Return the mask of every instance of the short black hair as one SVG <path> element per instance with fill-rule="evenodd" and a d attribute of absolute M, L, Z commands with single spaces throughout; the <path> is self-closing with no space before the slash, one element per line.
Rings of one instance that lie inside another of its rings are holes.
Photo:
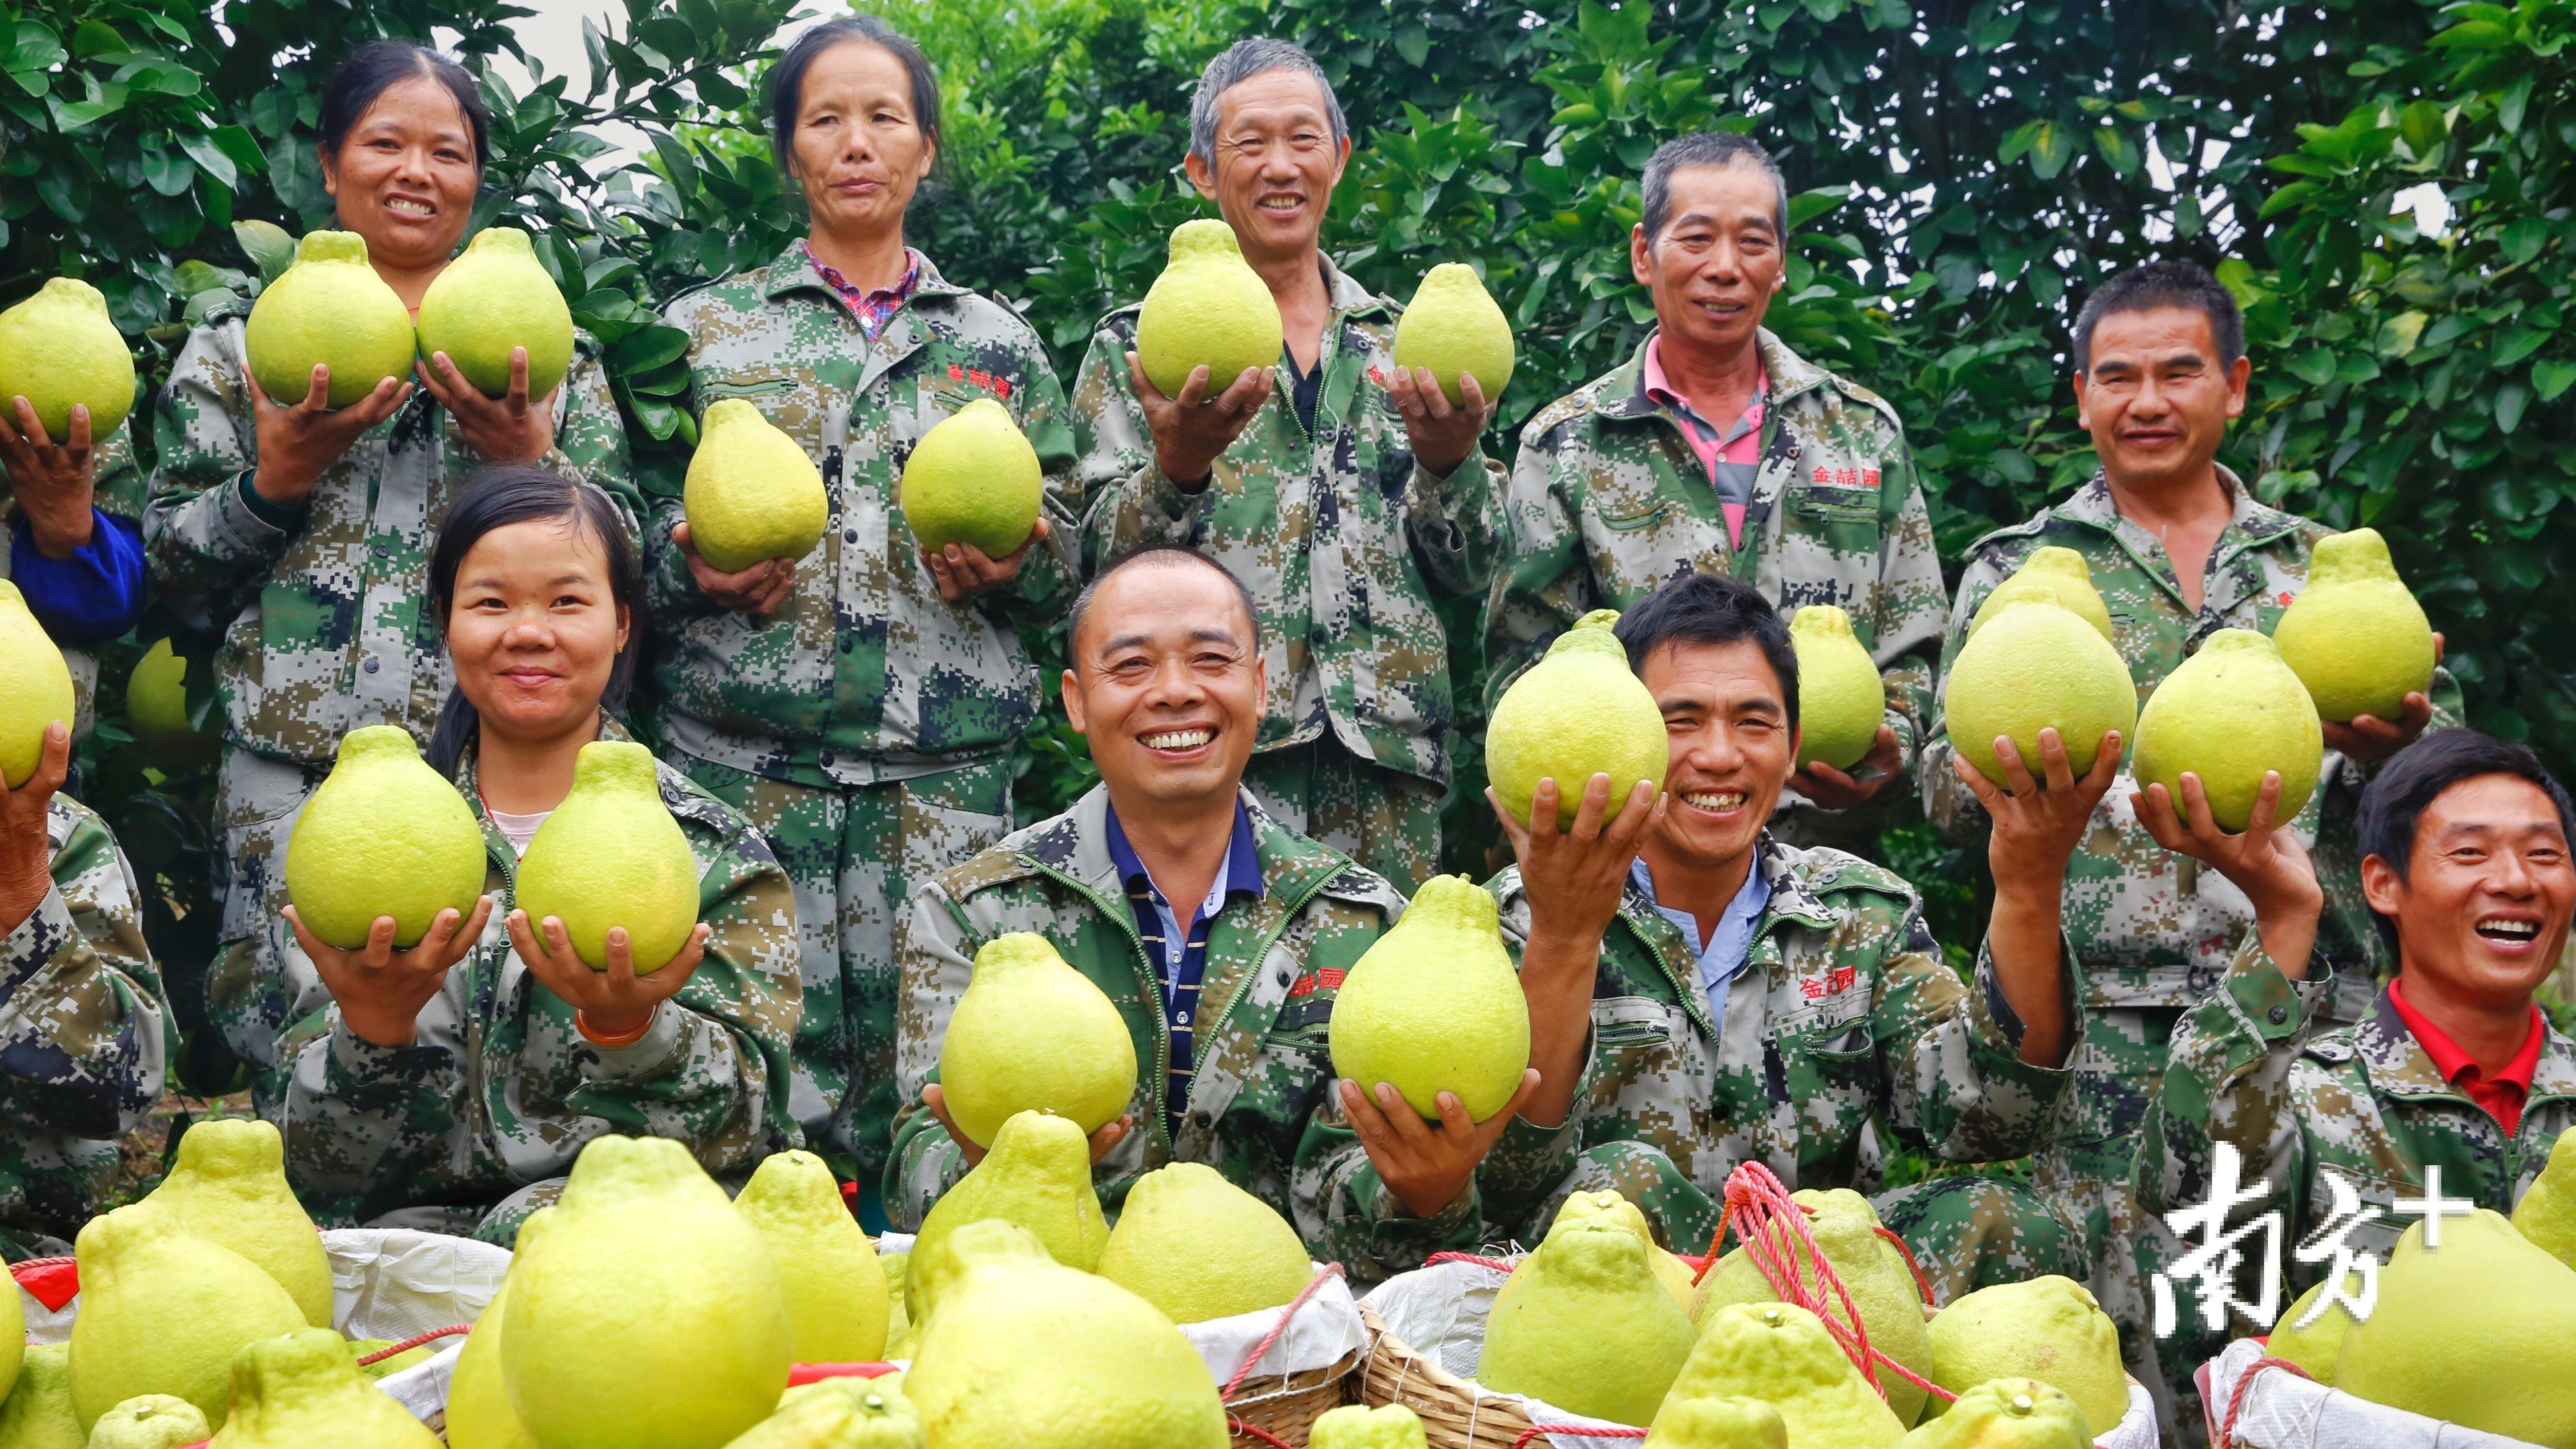
<path fill-rule="evenodd" d="M 381 40 L 359 47 L 335 68 L 318 102 L 316 123 L 322 149 L 336 158 L 350 132 L 385 91 L 405 81 L 420 78 L 435 80 L 451 94 L 470 127 L 478 171 L 489 164 L 489 112 L 472 77 L 456 60 L 440 52 L 404 41 Z"/>
<path fill-rule="evenodd" d="M 1642 229 L 1650 248 L 1671 216 L 1670 178 L 1675 171 L 1690 168 L 1718 168 L 1741 165 L 1759 169 L 1773 181 L 1777 198 L 1773 217 L 1775 228 L 1784 241 L 1788 233 L 1786 179 L 1768 150 L 1751 137 L 1730 132 L 1703 132 L 1683 136 L 1660 145 L 1647 161 L 1642 182 L 1643 196 Z"/>
<path fill-rule="evenodd" d="M 1621 615 L 1613 631 L 1626 652 L 1631 669 L 1642 676 L 1646 662 L 1655 650 L 1670 645 L 1724 646 L 1747 641 L 1754 643 L 1778 677 L 1785 699 L 1788 725 L 1794 731 L 1799 721 L 1798 664 L 1788 630 L 1775 607 L 1760 591 L 1742 581 L 1721 575 L 1687 572 L 1678 575 Z"/>
<path fill-rule="evenodd" d="M 2073 353 L 2077 372 L 2090 373 L 2093 334 L 2101 318 L 2116 313 L 2132 313 L 2168 307 L 2196 308 L 2207 315 L 2219 354 L 2220 368 L 2232 368 L 2245 351 L 2243 315 L 2231 293 L 2210 272 L 2187 260 L 2167 259 L 2146 263 L 2119 274 L 2094 291 L 2081 308 L 2074 328 Z"/>
<path fill-rule="evenodd" d="M 1241 578 L 1216 558 L 1186 545 L 1171 543 L 1150 543 L 1122 553 L 1100 571 L 1079 592 L 1068 615 L 1066 646 L 1069 653 L 1101 589 L 1114 575 L 1134 567 L 1184 563 L 1198 565 L 1214 571 L 1228 583 L 1240 603 L 1253 630 L 1252 647 L 1258 651 L 1262 617 L 1252 594 Z"/>
<path fill-rule="evenodd" d="M 767 73 L 767 99 L 775 158 L 782 171 L 792 171 L 794 135 L 802 102 L 802 86 L 810 66 L 823 53 L 844 43 L 865 43 L 894 55 L 906 71 L 916 124 L 936 151 L 942 144 L 940 85 L 931 63 L 917 43 L 874 15 L 860 13 L 820 23 L 800 36 Z"/>
<path fill-rule="evenodd" d="M 2402 882 L 2409 879 L 2418 825 L 2423 811 L 2453 786 L 2474 778 L 2503 776 L 2529 781 L 2552 800 L 2563 832 L 2576 840 L 2576 804 L 2528 745 L 2467 728 L 2450 728 L 2429 733 L 2391 758 L 2363 791 L 2358 810 L 2358 844 L 2363 857 L 2380 857 Z M 2395 921 L 2374 911 L 2374 924 L 2392 953 L 2398 948 Z"/>

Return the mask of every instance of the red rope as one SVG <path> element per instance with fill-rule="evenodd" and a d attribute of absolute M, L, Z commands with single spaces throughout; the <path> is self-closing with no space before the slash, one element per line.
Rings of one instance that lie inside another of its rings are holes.
<path fill-rule="evenodd" d="M 1644 1439 L 1650 1431 L 1643 1428 L 1538 1425 L 1531 1428 L 1520 1435 L 1513 1441 L 1512 1449 L 1522 1449 L 1534 1438 L 1553 1435 L 1596 1438 Z"/>
<path fill-rule="evenodd" d="M 469 1333 L 471 1325 L 457 1324 L 427 1331 L 362 1357 L 356 1361 L 361 1367 L 368 1366 L 445 1337 Z"/>
<path fill-rule="evenodd" d="M 1278 1449 L 1297 1449 L 1285 1440 L 1249 1423 L 1238 1416 L 1229 1414 L 1228 1423 L 1231 1434 L 1237 1437 L 1249 1437 Z"/>
<path fill-rule="evenodd" d="M 1341 1264 L 1327 1264 L 1282 1311 L 1278 1319 L 1240 1365 L 1221 1393 L 1221 1400 L 1231 1400 L 1239 1387 L 1269 1350 L 1275 1345 L 1297 1313 L 1325 1283 L 1345 1275 Z"/>
<path fill-rule="evenodd" d="M 2215 1443 L 2215 1449 L 2231 1449 L 2236 1423 L 2252 1385 L 2264 1368 L 2285 1369 L 2303 1379 L 2312 1378 L 2304 1368 L 2289 1360 L 2267 1356 L 2252 1363 L 2240 1377 L 2231 1394 Z"/>
<path fill-rule="evenodd" d="M 1926 1275 L 1909 1247 L 1900 1236 L 1883 1226 L 1873 1225 L 1873 1232 L 1897 1248 L 1915 1279 L 1921 1301 L 1927 1305 L 1932 1305 L 1934 1296 Z"/>
<path fill-rule="evenodd" d="M 1425 1267 L 1448 1262 L 1464 1262 L 1507 1274 L 1515 1272 L 1518 1264 L 1512 1261 L 1459 1252 L 1444 1251 L 1432 1255 L 1426 1259 Z"/>

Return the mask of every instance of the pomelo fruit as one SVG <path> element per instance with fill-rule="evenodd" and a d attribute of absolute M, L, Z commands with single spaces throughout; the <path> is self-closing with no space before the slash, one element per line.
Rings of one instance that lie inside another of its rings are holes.
<path fill-rule="evenodd" d="M 289 838 L 284 873 L 286 891 L 305 927 L 324 943 L 346 950 L 362 947 L 377 917 L 392 916 L 396 923 L 393 945 L 406 949 L 419 943 L 443 908 L 469 917 L 487 879 L 486 840 L 461 794 L 422 760 L 409 733 L 398 726 L 370 726 L 350 731 L 341 739 L 332 771 L 304 807 Z"/>
<path fill-rule="evenodd" d="M 2305 806 L 2319 779 L 2324 742 L 2315 703 L 2269 639 L 2250 630 L 2218 629 L 2157 687 L 2139 717 L 2133 766 L 2138 785 L 2164 784 L 2179 815 L 2185 810 L 2180 778 L 2185 771 L 2199 775 L 2214 819 L 2226 832 L 2242 832 L 2250 821 L 2266 771 L 2278 771 L 2283 782 L 2276 821 L 2286 824 Z"/>
<path fill-rule="evenodd" d="M 818 545 L 828 523 L 829 503 L 818 468 L 792 437 L 768 422 L 750 400 L 722 399 L 707 407 L 683 487 L 683 506 L 693 548 L 714 568 L 731 574 L 771 558 L 801 559 Z"/>
<path fill-rule="evenodd" d="M 1098 1266 L 1100 1275 L 1131 1290 L 1182 1325 L 1283 1306 L 1303 1292 L 1314 1271 L 1308 1250 L 1288 1222 L 1272 1207 L 1201 1162 L 1175 1162 L 1141 1176 L 1129 1191 Z"/>
<path fill-rule="evenodd" d="M 261 292 L 246 323 L 245 346 L 250 373 L 275 404 L 289 408 L 306 400 L 314 365 L 329 366 L 327 405 L 337 410 L 367 397 L 385 378 L 410 378 L 419 345 L 408 307 L 368 262 L 365 241 L 357 232 L 310 232 L 298 242 L 295 263 Z"/>
<path fill-rule="evenodd" d="M 41 763 L 46 733 L 55 721 L 70 729 L 76 718 L 76 698 L 68 666 L 58 648 L 28 608 L 16 584 L 0 578 L 0 777 L 11 790 L 23 785 Z"/>
<path fill-rule="evenodd" d="M 110 318 L 104 296 L 90 283 L 56 276 L 33 295 L 0 314 L 0 407 L 13 430 L 18 424 L 13 399 L 26 396 L 52 444 L 69 442 L 74 407 L 88 407 L 93 444 L 103 444 L 121 425 L 134 403 L 136 374 L 130 350 Z"/>
<path fill-rule="evenodd" d="M 154 762 L 169 774 L 211 763 L 220 754 L 222 715 L 212 711 L 203 730 L 190 722 L 186 691 L 187 657 L 175 653 L 169 637 L 156 640 L 128 677 L 125 695 L 127 722 L 138 740 L 157 757 Z"/>
<path fill-rule="evenodd" d="M 1276 301 L 1263 281 L 1244 260 L 1232 229 L 1221 219 L 1199 219 L 1183 223 L 1170 238 L 1167 266 L 1148 291 L 1137 320 L 1136 347 L 1139 366 L 1158 392 L 1177 399 L 1195 367 L 1209 368 L 1206 398 L 1212 401 L 1250 368 L 1268 369 L 1279 363 L 1284 332 Z"/>
<path fill-rule="evenodd" d="M 1086 1136 L 1120 1117 L 1135 1094 L 1139 1058 L 1125 1020 L 1098 986 L 1066 963 L 1044 936 L 1016 931 L 989 940 L 977 950 L 972 976 L 950 1019 L 939 1050 L 940 1082 L 950 1118 L 977 1147 L 990 1146 L 1006 1121 L 1023 1111 L 1048 1111 L 1072 1121 Z"/>
<path fill-rule="evenodd" d="M 1451 1092 L 1474 1121 L 1486 1121 L 1513 1097 L 1529 1064 L 1530 1030 L 1525 998 L 1500 935 L 1495 897 L 1464 876 L 1434 876 L 1416 895 L 1395 926 L 1363 952 L 1336 992 L 1329 1024 L 1329 1050 L 1335 1072 L 1359 1085 L 1373 1103 L 1377 1084 L 1388 1083 L 1425 1120 L 1439 1121 L 1438 1093 Z"/>
<path fill-rule="evenodd" d="M 1818 760 L 1839 770 L 1853 766 L 1868 753 L 1886 716 L 1886 695 L 1880 672 L 1853 632 L 1846 612 L 1832 604 L 1801 607 L 1791 621 L 1790 634 L 1797 663 L 1801 744 L 1796 763 L 1799 768 Z"/>
<path fill-rule="evenodd" d="M 1960 649 L 1942 689 L 1949 734 L 1957 752 L 1989 780 L 2002 785 L 2006 777 L 1992 745 L 1997 737 L 2010 737 L 2035 780 L 2045 775 L 2038 740 L 2042 728 L 2058 729 L 2072 770 L 2079 776 L 2093 768 L 2105 733 L 2116 730 L 2126 739 L 2137 722 L 2136 693 L 2127 666 L 2107 639 L 2077 614 L 2047 599 L 2028 599 L 2005 606 Z"/>
<path fill-rule="evenodd" d="M 899 500 L 906 523 L 925 547 L 936 553 L 952 543 L 975 546 L 989 558 L 1000 559 L 1018 551 L 1029 539 L 1042 508 L 1043 480 L 1038 456 L 1005 406 L 992 398 L 979 398 L 933 427 L 916 445 L 902 469 Z"/>
<path fill-rule="evenodd" d="M 522 857 L 516 879 L 516 901 L 534 927 L 550 915 L 562 921 L 568 941 L 587 965 L 605 971 L 607 932 L 621 926 L 627 931 L 634 972 L 643 976 L 664 967 L 684 948 L 698 921 L 700 882 L 698 862 L 682 830 L 660 796 L 655 758 L 642 744 L 601 739 L 581 747 L 572 790 L 539 828 Z"/>
<path fill-rule="evenodd" d="M 1498 702 L 1489 723 L 1485 749 L 1488 775 L 1499 801 L 1516 821 L 1528 821 L 1538 782 L 1553 777 L 1559 788 L 1559 828 L 1571 828 L 1592 775 L 1607 772 L 1611 786 L 1605 823 L 1622 812 L 1637 780 L 1662 787 L 1669 757 L 1668 734 L 1652 695 L 1630 670 L 1624 649 L 1613 632 L 1618 612 L 1601 609 L 1588 614 L 1551 644 L 1547 654 L 1512 683 Z"/>
<path fill-rule="evenodd" d="M 2321 718 L 2341 723 L 2362 714 L 2393 722 L 2402 716 L 2405 695 L 2430 689 L 2437 656 L 2428 618 L 2395 570 L 2386 542 L 2375 529 L 2362 528 L 2321 540 L 2314 548 L 2306 587 L 2278 621 L 2271 636 L 2281 656 L 2308 689 Z"/>
<path fill-rule="evenodd" d="M 1558 1219 L 1541 1244 L 1506 1280 L 1492 1304 L 1476 1375 L 1479 1385 L 1494 1392 L 1524 1394 L 1571 1413 L 1630 1426 L 1650 1422 L 1692 1349 L 1696 1335 L 1689 1316 L 1655 1277 L 1643 1240 L 1621 1226 L 1599 1219 Z"/>
<path fill-rule="evenodd" d="M 1434 265 L 1398 320 L 1393 339 L 1393 360 L 1400 369 L 1429 368 L 1450 403 L 1463 404 L 1460 374 L 1473 375 L 1488 405 L 1501 397 L 1512 376 L 1517 355 L 1509 321 L 1489 295 L 1474 268 L 1457 262 Z"/>
<path fill-rule="evenodd" d="M 536 258 L 529 235 L 521 229 L 494 226 L 483 229 L 431 283 L 422 298 L 417 321 L 418 351 L 424 359 L 443 350 L 470 384 L 492 398 L 508 394 L 513 348 L 527 351 L 527 395 L 533 404 L 548 398 L 567 376 L 575 344 L 573 320 L 559 288 Z"/>
<path fill-rule="evenodd" d="M 1972 638 L 1996 612 L 2022 599 L 2039 598 L 2058 603 L 2089 623 L 2108 640 L 2113 638 L 2112 624 L 2106 605 L 2091 580 L 2089 565 L 2081 553 L 2065 547 L 2047 546 L 2036 549 L 2020 567 L 1987 595 L 1972 618 L 1969 633 Z"/>

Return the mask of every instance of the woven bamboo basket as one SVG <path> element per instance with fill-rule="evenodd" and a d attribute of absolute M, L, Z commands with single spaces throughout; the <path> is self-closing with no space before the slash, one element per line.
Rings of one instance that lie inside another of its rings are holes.
<path fill-rule="evenodd" d="M 1513 1449 L 1535 1426 L 1509 1398 L 1485 1393 L 1475 1385 L 1446 1371 L 1431 1357 L 1418 1352 L 1391 1331 L 1365 1303 L 1360 1308 L 1371 1346 L 1361 1376 L 1360 1401 L 1376 1408 L 1398 1403 L 1412 1410 L 1421 1421 L 1430 1449 Z M 1624 1442 L 1605 1438 L 1605 1446 Z"/>
<path fill-rule="evenodd" d="M 1305 1449 L 1315 1419 L 1346 1401 L 1366 1350 L 1354 1350 L 1329 1366 L 1285 1375 L 1259 1375 L 1247 1381 L 1225 1405 L 1232 1419 L 1299 1449 Z M 1239 1449 L 1270 1449 L 1268 1441 L 1237 1427 L 1230 1442 Z"/>

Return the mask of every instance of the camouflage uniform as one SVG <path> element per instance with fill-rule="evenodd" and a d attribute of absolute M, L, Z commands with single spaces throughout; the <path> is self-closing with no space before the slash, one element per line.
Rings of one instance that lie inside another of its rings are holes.
<path fill-rule="evenodd" d="M 1385 1187 L 1340 1113 L 1328 1051 L 1329 1016 L 1340 977 L 1400 916 L 1405 902 L 1385 881 L 1333 850 L 1284 829 L 1245 790 L 1263 882 L 1260 896 L 1231 895 L 1209 928 L 1200 1002 L 1221 1003 L 1199 1017 L 1186 1117 L 1176 1140 L 1163 1107 L 1169 1037 L 1157 983 L 1107 842 L 1108 794 L 1097 786 L 1067 812 L 1014 834 L 999 846 L 942 873 L 917 891 L 901 939 L 904 986 L 899 1057 L 906 1102 L 884 1191 L 890 1221 L 911 1228 L 965 1171 L 962 1155 L 937 1118 L 920 1105 L 921 1088 L 934 1080 L 947 1021 L 967 985 L 973 956 L 984 942 L 1013 931 L 1038 931 L 1111 998 L 1128 1024 L 1140 1066 L 1134 1128 L 1094 1171 L 1100 1197 L 1113 1212 L 1138 1175 L 1176 1161 L 1205 1162 L 1288 1217 L 1317 1260 L 1342 1262 L 1364 1282 L 1416 1267 L 1435 1250 L 1473 1248 L 1482 1232 L 1478 1195 L 1472 1188 L 1434 1219 L 1414 1218 Z"/>
<path fill-rule="evenodd" d="M 1877 395 L 1807 363 L 1765 330 L 1757 342 L 1770 389 L 1759 435 L 1761 464 L 1744 520 L 1744 548 L 1733 545 L 1719 498 L 1671 412 L 1648 399 L 1643 388 L 1646 342 L 1626 363 L 1538 412 L 1525 427 L 1507 499 L 1513 558 L 1493 582 L 1486 618 L 1489 704 L 1566 629 L 1592 609 L 1627 609 L 1687 570 L 1721 574 L 1751 582 L 1787 616 L 1806 605 L 1840 606 L 1882 670 L 1891 725 L 1907 766 L 1918 754 L 1931 710 L 1932 665 L 1948 600 L 1922 491 L 1895 411 Z M 1792 786 L 1772 825 L 1790 843 L 1847 845 L 1874 839 L 1882 807 L 1827 814 L 1797 795 Z"/>
<path fill-rule="evenodd" d="M 1296 416 L 1289 367 L 1278 366 L 1276 395 L 1219 460 L 1202 492 L 1184 494 L 1161 470 L 1127 370 L 1139 308 L 1125 307 L 1101 320 L 1074 389 L 1084 479 L 1097 493 L 1082 536 L 1088 568 L 1147 543 L 1182 543 L 1216 557 L 1246 583 L 1260 608 L 1269 694 L 1258 745 L 1243 782 L 1285 826 L 1342 852 L 1409 892 L 1439 871 L 1439 813 L 1450 776 L 1449 737 L 1455 723 L 1446 631 L 1436 601 L 1480 594 L 1502 557 L 1501 467 L 1478 448 L 1444 479 L 1416 464 L 1404 422 L 1385 386 L 1399 304 L 1371 293 L 1326 260 L 1322 264 L 1331 306 L 1316 367 L 1322 372 L 1312 435 Z"/>
<path fill-rule="evenodd" d="M 1479 1174 L 1494 1220 L 1532 1241 L 1570 1192 L 1614 1188 L 1637 1201 L 1674 1251 L 1703 1252 L 1719 1225 L 1725 1180 L 1740 1161 L 1761 1161 L 1791 1188 L 1869 1187 L 1865 1126 L 1920 1151 L 1963 1163 L 2016 1157 L 2048 1138 L 2068 1093 L 2069 1073 L 2021 1062 L 2018 1023 L 2007 1020 L 1991 961 L 1980 957 L 1974 985 L 1963 984 L 1926 928 L 1914 889 L 1882 868 L 1829 848 L 1795 848 L 1765 835 L 1757 863 L 1771 889 L 1720 1026 L 1710 1022 L 1695 949 L 1632 880 L 1604 942 L 1595 984 L 1589 1051 L 1566 1123 L 1546 1130 L 1516 1118 Z M 2082 1268 L 2081 1243 L 2034 1193 L 2000 1177 L 1948 1177 L 1889 1195 L 1880 1212 L 1914 1249 L 1942 1302 L 1985 1283 Z M 1532 925 L 1517 865 L 1494 878 L 1506 944 L 1517 959 Z"/>
<path fill-rule="evenodd" d="M 2135 1152 L 2176 1020 L 2217 985 L 2252 918 L 2250 902 L 2213 870 L 2162 850 L 2137 822 L 2128 798 L 2135 783 L 2124 775 L 2100 804 L 2065 886 L 2065 928 L 2077 953 L 2087 991 L 2072 1110 L 2058 1139 L 2034 1157 L 2034 1177 L 2085 1230 L 2097 1259 L 2092 1289 L 2122 1328 L 2133 1374 L 2152 1387 L 2160 1381 L 2148 1350 L 2145 1281 L 2162 1259 L 2129 1185 Z M 2312 546 L 2331 529 L 2258 504 L 2233 474 L 2220 469 L 2236 510 L 2214 548 L 2199 611 L 2186 609 L 2168 557 L 2155 533 L 2120 516 L 2102 476 L 2024 524 L 1995 531 L 1970 549 L 1941 659 L 1945 680 L 1977 607 L 2040 546 L 2067 547 L 2083 554 L 2113 622 L 2114 642 L 2131 669 L 2141 702 L 2217 628 L 2270 631 L 2304 584 Z M 2365 770 L 2329 751 L 2317 793 L 2292 828 L 2314 851 L 2329 905 L 2321 940 L 2320 1017 L 2351 1022 L 2366 1010 L 2383 954 L 2360 899 L 2354 821 Z M 1945 835 L 1972 847 L 1982 844 L 1989 823 L 1972 793 L 1956 779 L 1945 722 L 1937 723 L 1919 775 L 1926 812 Z M 2459 721 L 2459 693 L 2445 672 L 2432 688 L 2436 726 Z"/>
<path fill-rule="evenodd" d="M 134 457 L 129 420 L 95 448 L 93 506 L 101 512 L 142 524 L 146 478 Z M 80 647 L 62 647 L 62 652 L 75 686 L 75 719 L 70 722 L 75 741 L 86 737 L 94 722 L 94 700 L 99 668 L 95 655 Z M 16 530 L 23 523 L 6 470 L 0 470 L 0 579 L 10 578 Z"/>
<path fill-rule="evenodd" d="M 152 586 L 186 623 L 224 638 L 214 661 L 215 689 L 227 728 L 212 811 L 222 833 L 220 950 L 208 982 L 208 1016 L 255 1071 L 270 1065 L 279 1032 L 326 1003 L 311 966 L 278 924 L 285 844 L 304 801 L 328 771 L 341 736 L 359 726 L 399 724 L 426 741 L 453 681 L 439 624 L 428 610 L 427 564 L 439 524 L 481 462 L 447 412 L 423 389 L 325 471 L 304 506 L 286 509 L 254 498 L 255 436 L 243 341 L 247 302 L 215 308 L 184 344 L 156 401 L 157 450 L 144 531 Z M 628 476 L 625 435 L 595 343 L 584 333 L 554 410 L 554 446 L 541 465 L 603 488 L 631 518 L 638 500 Z M 260 951 L 260 940 L 283 941 L 282 951 Z"/>
<path fill-rule="evenodd" d="M 165 1061 L 174 1045 L 160 983 L 144 942 L 135 876 L 103 821 L 84 806 L 58 793 L 47 812 L 52 887 L 31 915 L 0 938 L 0 1119 L 0 1250 L 12 1259 L 70 1252 L 68 1241 L 97 1208 L 120 1162 L 118 1136 L 137 1129 L 163 1089 Z"/>
<path fill-rule="evenodd" d="M 646 542 L 661 733 L 692 777 L 763 830 L 797 890 L 805 977 L 804 1014 L 794 1054 L 791 1103 L 808 1141 L 851 1171 L 881 1168 L 894 1115 L 895 919 L 908 892 L 934 871 L 992 844 L 1009 829 L 1007 748 L 1037 717 L 1044 694 L 1015 628 L 1060 614 L 1076 590 L 1071 551 L 1079 500 L 1068 479 L 1073 450 L 1061 393 L 1036 334 L 1009 309 L 945 282 L 925 258 L 915 290 L 871 341 L 798 244 L 769 265 L 676 298 L 665 320 L 690 333 L 691 411 L 731 398 L 749 400 L 816 460 L 830 503 L 829 526 L 776 613 L 765 618 L 721 608 L 698 590 L 670 533 L 686 517 L 675 479 L 654 486 Z M 938 422 L 980 397 L 1001 400 L 1033 443 L 1047 476 L 1046 511 L 1057 533 L 1029 551 L 1012 586 L 969 603 L 944 602 L 900 513 L 898 479 L 913 446 Z"/>
<path fill-rule="evenodd" d="M 710 1172 L 738 1183 L 766 1156 L 797 1144 L 783 1089 L 801 992 L 792 890 L 762 840 L 739 815 L 700 791 L 668 763 L 658 766 L 660 793 L 700 864 L 699 918 L 712 928 L 703 961 L 635 1044 L 601 1048 L 577 1033 L 573 1010 L 520 962 L 506 934 L 518 856 L 484 811 L 471 746 L 458 767 L 457 786 L 482 827 L 487 849 L 486 892 L 498 898 L 482 938 L 421 1013 L 413 1043 L 388 1049 L 354 1035 L 331 1003 L 292 1024 L 278 1043 L 267 1097 L 286 1141 L 288 1171 L 304 1203 L 325 1225 L 403 1226 L 466 1234 L 509 1194 L 566 1175 L 583 1145 L 604 1133 L 669 1137 L 687 1143 Z M 626 738 L 612 722 L 600 737 Z"/>

